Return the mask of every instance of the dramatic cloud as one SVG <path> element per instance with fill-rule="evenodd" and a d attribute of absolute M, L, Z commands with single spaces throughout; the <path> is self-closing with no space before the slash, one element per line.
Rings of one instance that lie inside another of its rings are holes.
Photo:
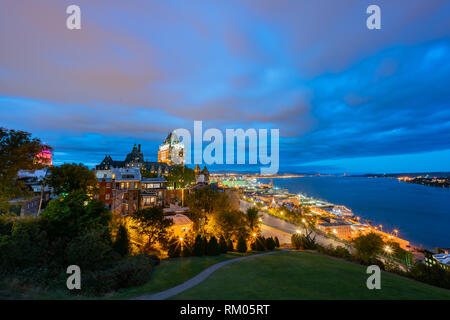
<path fill-rule="evenodd" d="M 39 1 L 7 0 L 0 3 L 0 126 L 28 130 L 54 146 L 57 161 L 82 161 L 90 165 L 100 160 L 105 153 L 122 157 L 134 143 L 142 143 L 146 154 L 154 158 L 159 143 L 170 130 L 181 127 L 192 129 L 192 120 L 204 120 L 208 127 L 229 128 L 281 128 L 281 170 L 297 170 L 328 167 L 331 171 L 352 169 L 342 159 L 361 158 L 431 152 L 442 170 L 449 170 L 450 113 L 448 84 L 450 79 L 450 3 L 445 0 L 336 1 L 332 0 L 298 1 L 291 0 L 195 1 L 184 2 L 176 1 L 75 1 L 82 11 L 82 30 L 67 30 L 65 9 L 74 1 Z M 377 3 L 382 9 L 382 30 L 370 31 L 365 26 L 367 5 Z M 419 163 L 417 168 L 423 170 L 428 165 Z M 369 160 L 366 170 L 371 171 Z"/>

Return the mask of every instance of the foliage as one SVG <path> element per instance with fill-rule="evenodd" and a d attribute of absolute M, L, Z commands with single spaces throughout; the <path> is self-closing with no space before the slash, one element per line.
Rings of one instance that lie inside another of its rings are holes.
<path fill-rule="evenodd" d="M 173 226 L 173 221 L 170 219 L 165 219 L 162 208 L 158 207 L 152 207 L 137 211 L 131 218 L 133 223 L 132 228 L 145 235 L 147 239 L 146 247 L 151 248 L 155 246 L 158 243 L 164 247 L 168 244 L 171 234 L 169 227 Z"/>
<path fill-rule="evenodd" d="M 113 248 L 115 252 L 117 252 L 120 256 L 124 257 L 129 255 L 130 251 L 130 244 L 128 232 L 126 228 L 123 224 L 121 224 L 118 229 L 116 236 L 116 238 L 113 244 Z"/>
<path fill-rule="evenodd" d="M 232 252 L 230 251 L 234 251 L 234 247 L 233 242 L 229 239 L 227 242 L 227 251 Z"/>
<path fill-rule="evenodd" d="M 46 179 L 47 184 L 54 189 L 54 192 L 59 195 L 78 191 L 88 194 L 92 194 L 96 191 L 97 181 L 94 171 L 89 170 L 88 168 L 81 164 L 67 164 L 67 163 L 60 166 L 54 166 L 49 169 L 50 175 Z"/>
<path fill-rule="evenodd" d="M 274 250 L 276 248 L 276 244 L 275 240 L 271 237 L 267 237 L 269 238 L 266 238 L 266 246 L 267 250 Z"/>
<path fill-rule="evenodd" d="M 298 250 L 300 249 L 307 250 L 313 250 L 318 248 L 317 244 L 315 240 L 315 235 L 313 238 L 312 233 L 312 231 L 306 231 L 305 233 L 301 234 L 296 233 L 291 236 L 291 243 L 294 248 Z"/>
<path fill-rule="evenodd" d="M 220 234 L 227 238 L 232 239 L 237 239 L 239 235 L 246 232 L 245 223 L 245 214 L 238 210 L 222 210 L 214 212 L 210 218 L 206 231 L 211 234 Z"/>
<path fill-rule="evenodd" d="M 259 234 L 260 232 L 260 226 L 261 224 L 259 220 L 260 218 L 259 212 L 258 208 L 255 207 L 251 207 L 247 209 L 245 219 L 246 224 L 248 228 L 249 233 L 255 233 Z"/>
<path fill-rule="evenodd" d="M 48 233 L 50 240 L 65 239 L 72 239 L 82 232 L 91 228 L 104 227 L 108 225 L 112 217 L 111 212 L 99 201 L 90 199 L 85 193 L 79 191 L 68 194 L 66 197 L 61 197 L 51 200 L 40 216 Z"/>
<path fill-rule="evenodd" d="M 247 245 L 246 240 L 241 234 L 238 239 L 237 246 L 236 250 L 239 252 L 243 253 L 247 252 Z"/>
<path fill-rule="evenodd" d="M 186 204 L 190 209 L 190 213 L 189 218 L 193 221 L 194 225 L 194 230 L 202 234 L 210 216 L 215 212 L 222 211 L 226 211 L 230 209 L 230 205 L 228 197 L 225 193 L 221 193 L 217 191 L 214 191 L 208 188 L 201 188 L 189 193 L 186 199 Z"/>
<path fill-rule="evenodd" d="M 178 237 L 177 239 L 175 236 L 170 238 L 166 245 L 167 251 L 168 256 L 171 258 L 180 257 L 181 255 L 181 253 L 182 245 Z"/>
<path fill-rule="evenodd" d="M 150 171 L 151 170 L 146 170 L 145 168 L 141 168 L 141 174 L 142 178 L 157 178 L 158 176 L 158 174 Z"/>
<path fill-rule="evenodd" d="M 80 266 L 81 270 L 102 270 L 108 267 L 115 261 L 120 260 L 120 255 L 113 250 L 109 232 L 107 228 L 93 228 L 86 231 L 70 241 L 65 251 L 66 255 L 66 260 L 69 265 L 76 265 Z"/>
<path fill-rule="evenodd" d="M 445 288 L 450 290 L 450 272 L 445 270 L 441 267 L 435 263 L 433 266 L 429 267 L 424 264 L 420 262 L 416 262 L 410 269 L 407 275 L 413 279 L 433 285 Z"/>
<path fill-rule="evenodd" d="M 353 240 L 353 245 L 356 251 L 356 255 L 357 259 L 364 263 L 367 263 L 373 259 L 382 252 L 383 242 L 382 238 L 377 234 L 372 232 L 365 235 L 361 235 Z"/>
<path fill-rule="evenodd" d="M 302 249 L 302 244 L 301 235 L 294 233 L 291 237 L 291 244 L 296 250 Z"/>
<path fill-rule="evenodd" d="M 280 248 L 280 243 L 278 237 L 275 237 L 275 240 L 276 248 Z"/>
<path fill-rule="evenodd" d="M 201 256 L 205 255 L 206 248 L 205 248 L 203 239 L 201 235 L 197 235 L 195 239 L 194 244 L 193 254 L 197 256 Z"/>
<path fill-rule="evenodd" d="M 39 139 L 32 138 L 30 133 L 18 130 L 10 130 L 0 127 L 0 209 L 7 209 L 9 206 L 8 201 L 12 198 L 17 198 L 29 195 L 24 186 L 20 181 L 16 179 L 17 175 L 20 170 L 33 170 L 42 167 L 35 160 L 38 154 L 45 149 L 51 149 L 50 147 L 43 145 Z"/>
<path fill-rule="evenodd" d="M 220 250 L 219 245 L 215 236 L 212 236 L 209 240 L 206 252 L 208 254 L 206 255 L 213 256 L 218 255 L 220 254 Z"/>
<path fill-rule="evenodd" d="M 191 169 L 185 166 L 179 165 L 175 166 L 172 166 L 169 174 L 166 178 L 168 187 L 172 187 L 174 189 L 183 189 L 188 187 L 194 183 L 195 181 L 195 175 L 194 170 Z"/>
<path fill-rule="evenodd" d="M 219 248 L 221 253 L 226 253 L 228 250 L 227 243 L 224 237 L 222 236 L 220 236 L 219 241 Z"/>
<path fill-rule="evenodd" d="M 131 256 L 118 262 L 115 266 L 107 270 L 86 272 L 82 275 L 82 293 L 89 294 L 100 295 L 118 289 L 139 286 L 145 284 L 150 280 L 154 264 L 154 262 L 150 256 L 146 255 L 138 255 L 134 256 Z"/>
<path fill-rule="evenodd" d="M 331 244 L 328 248 L 320 246 L 318 246 L 319 252 L 325 254 L 332 256 L 350 261 L 353 260 L 353 257 L 349 251 L 345 247 L 339 246 L 338 245 L 335 249 Z"/>
<path fill-rule="evenodd" d="M 266 238 L 262 236 L 258 236 L 257 238 L 256 236 L 254 243 L 254 247 L 251 249 L 258 251 L 265 251 L 267 249 L 266 244 Z"/>

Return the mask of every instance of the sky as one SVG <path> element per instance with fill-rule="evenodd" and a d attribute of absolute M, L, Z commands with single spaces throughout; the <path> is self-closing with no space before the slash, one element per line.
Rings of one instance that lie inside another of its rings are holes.
<path fill-rule="evenodd" d="M 116 160 L 123 160 L 134 144 L 140 144 L 147 160 L 156 160 L 158 147 L 170 131 L 179 128 L 193 129 L 193 120 L 202 120 L 204 128 L 280 129 L 280 171 L 336 173 L 450 171 L 450 2 L 446 0 L 385 0 L 309 0 L 147 1 L 41 0 L 37 1 L 5 0 L 0 2 L 0 127 L 27 131 L 53 147 L 54 163 L 80 162 L 92 167 L 109 154 Z M 370 30 L 366 27 L 367 7 L 376 3 L 381 9 L 381 30 Z M 81 7 L 81 30 L 68 30 L 66 9 L 71 3 Z M 259 166 L 212 166 L 211 169 L 256 170 Z"/>

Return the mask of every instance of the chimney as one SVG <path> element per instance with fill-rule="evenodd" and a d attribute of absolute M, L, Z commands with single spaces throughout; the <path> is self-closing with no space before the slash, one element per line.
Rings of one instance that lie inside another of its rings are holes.
<path fill-rule="evenodd" d="M 141 144 L 138 144 L 138 151 L 141 152 Z"/>

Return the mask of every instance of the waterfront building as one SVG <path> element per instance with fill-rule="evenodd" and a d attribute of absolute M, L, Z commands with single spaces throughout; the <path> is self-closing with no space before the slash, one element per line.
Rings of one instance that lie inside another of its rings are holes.
<path fill-rule="evenodd" d="M 158 153 L 158 162 L 165 163 L 170 166 L 175 165 L 184 165 L 185 161 L 185 148 L 184 143 L 180 142 L 178 136 L 172 131 L 167 137 L 163 143 L 159 148 Z"/>

